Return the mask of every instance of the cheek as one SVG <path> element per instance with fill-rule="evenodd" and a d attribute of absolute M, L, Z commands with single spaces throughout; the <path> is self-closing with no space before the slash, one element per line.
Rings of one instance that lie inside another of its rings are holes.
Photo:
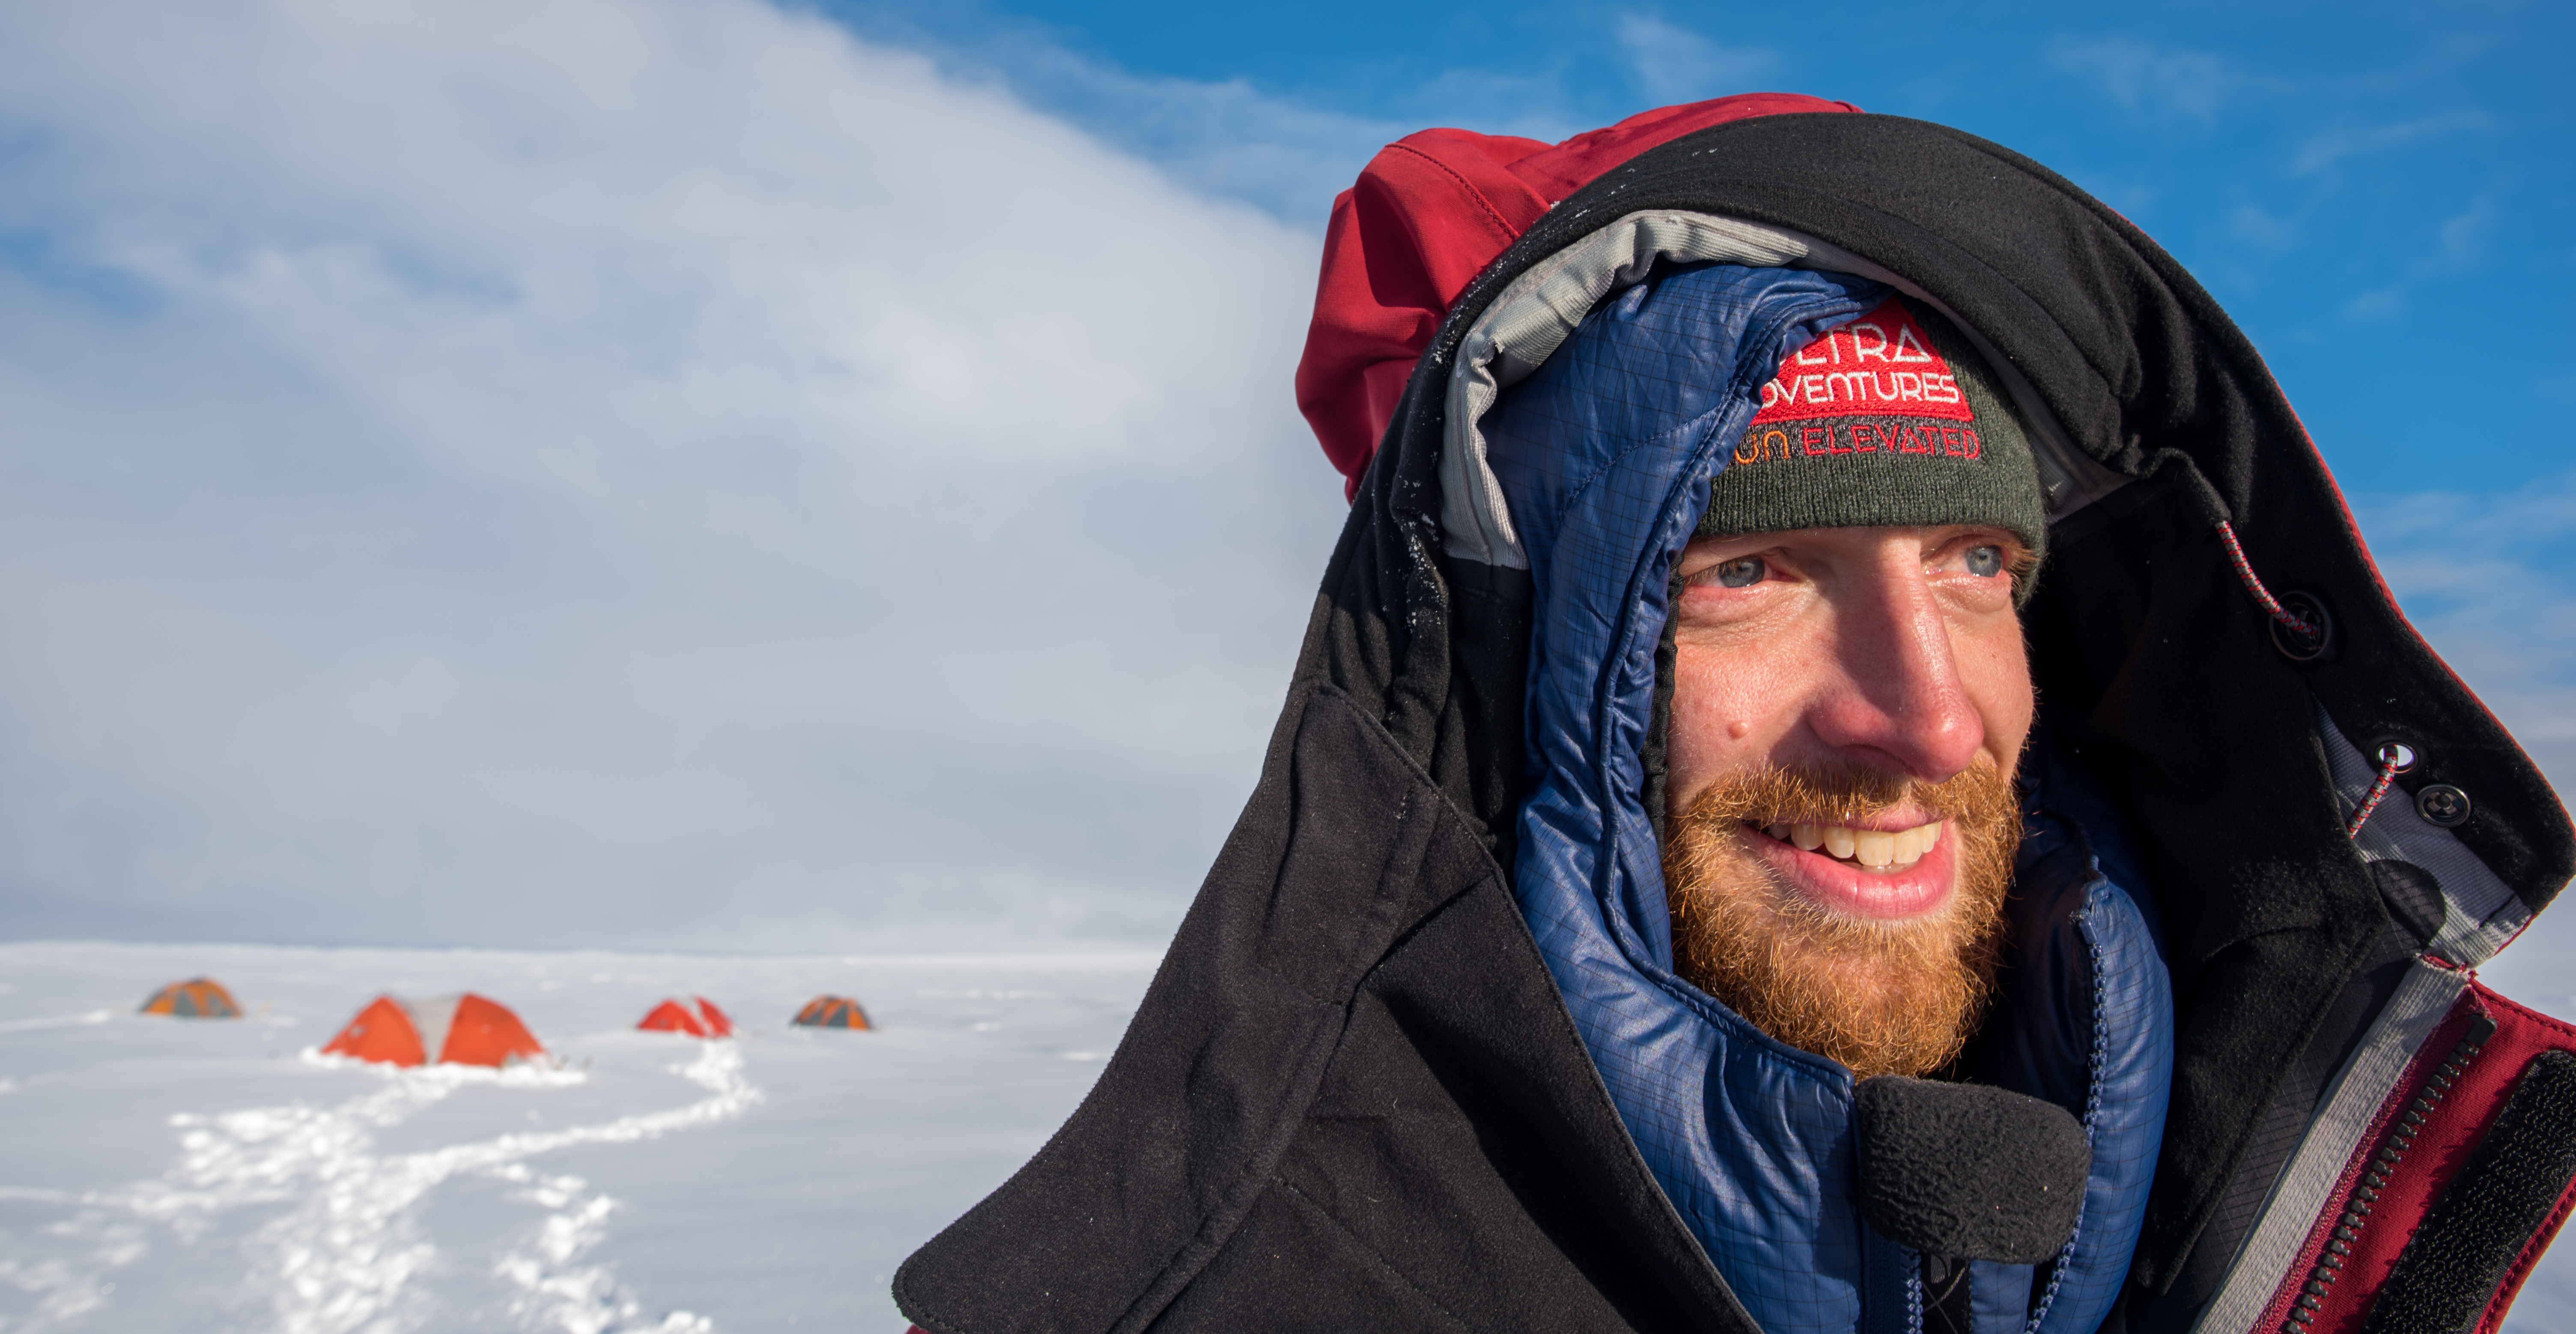
<path fill-rule="evenodd" d="M 1953 644 L 1965 688 L 1987 732 L 1986 748 L 2006 774 L 2011 772 L 2035 717 L 2035 695 L 2021 628 L 2016 618 L 2008 626 Z"/>
<path fill-rule="evenodd" d="M 1672 809 L 1683 809 L 1712 779 L 1765 757 L 1781 731 L 1775 720 L 1794 715 L 1792 689 L 1783 686 L 1783 674 L 1729 653 L 1679 644 L 1676 648 L 1674 692 L 1667 743 L 1667 800 Z"/>

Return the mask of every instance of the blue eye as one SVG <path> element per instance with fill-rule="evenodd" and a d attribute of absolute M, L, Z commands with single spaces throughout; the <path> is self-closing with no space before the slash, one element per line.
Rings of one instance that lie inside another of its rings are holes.
<path fill-rule="evenodd" d="M 1719 564 L 1713 572 L 1717 583 L 1727 588 L 1741 588 L 1750 586 L 1761 581 L 1767 573 L 1767 564 L 1759 557 L 1742 557 Z"/>
<path fill-rule="evenodd" d="M 2005 563 L 2003 551 L 1999 546 L 1985 545 L 1972 548 L 1965 554 L 1966 569 L 1972 574 L 1982 578 L 1994 576 L 2002 571 Z"/>

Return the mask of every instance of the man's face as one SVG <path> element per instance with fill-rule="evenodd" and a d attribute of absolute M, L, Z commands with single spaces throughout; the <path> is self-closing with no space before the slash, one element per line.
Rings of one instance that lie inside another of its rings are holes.
<path fill-rule="evenodd" d="M 1693 541 L 1680 564 L 1674 693 L 1669 735 L 1666 871 L 1679 972 L 1782 1041 L 1838 1059 L 1861 1075 L 1927 1072 L 1954 1057 L 1988 994 L 2019 819 L 2010 782 L 2034 713 L 2034 696 L 2012 591 L 2023 548 L 2001 529 L 1952 527 L 1819 529 Z"/>

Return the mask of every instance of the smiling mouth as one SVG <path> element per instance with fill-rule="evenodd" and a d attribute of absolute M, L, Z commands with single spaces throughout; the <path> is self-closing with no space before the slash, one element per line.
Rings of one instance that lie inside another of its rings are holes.
<path fill-rule="evenodd" d="M 1939 819 L 1917 827 L 1893 832 L 1807 823 L 1773 824 L 1761 829 L 1772 838 L 1809 852 L 1819 852 L 1861 869 L 1884 872 L 1909 868 L 1936 847 L 1944 822 Z"/>

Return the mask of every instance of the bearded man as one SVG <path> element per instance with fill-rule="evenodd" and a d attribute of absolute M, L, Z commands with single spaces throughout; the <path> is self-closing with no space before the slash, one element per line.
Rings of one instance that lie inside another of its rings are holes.
<path fill-rule="evenodd" d="M 894 1295 L 925 1331 L 1416 1329 L 2065 1332 L 2492 1329 L 2576 1195 L 2576 1031 L 2480 988 L 2469 972 L 2519 931 L 2576 869 L 2576 832 L 2538 771 L 2396 613 L 2317 457 L 2250 346 L 2184 271 L 2127 223 L 2036 163 L 1956 131 L 1802 98 L 1763 94 L 1656 111 L 1558 145 L 1432 130 L 1388 147 L 1336 207 L 1299 398 L 1354 497 L 1257 790 L 1099 1086 L 1035 1160 L 903 1266 Z"/>

